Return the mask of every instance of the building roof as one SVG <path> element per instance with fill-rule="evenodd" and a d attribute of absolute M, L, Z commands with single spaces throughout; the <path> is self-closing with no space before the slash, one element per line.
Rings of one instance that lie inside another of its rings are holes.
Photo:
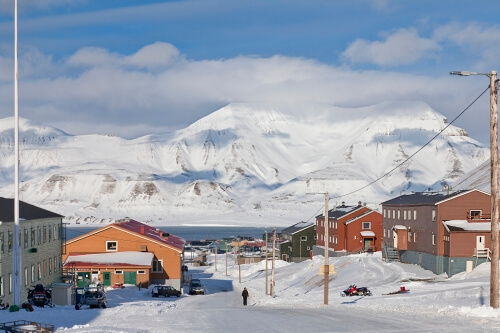
<path fill-rule="evenodd" d="M 491 232 L 491 222 L 469 222 L 466 220 L 450 220 L 448 221 L 443 221 L 443 224 L 448 231 L 448 232 L 453 231 L 470 231 Z"/>
<path fill-rule="evenodd" d="M 383 205 L 409 205 L 430 204 L 434 204 L 470 191 L 471 190 L 461 190 L 449 194 L 445 194 L 440 192 L 419 192 L 408 194 L 402 195 L 397 197 L 381 203 Z"/>
<path fill-rule="evenodd" d="M 293 234 L 315 225 L 314 223 L 306 222 L 300 222 L 281 230 L 282 234 L 283 233 Z"/>
<path fill-rule="evenodd" d="M 90 236 L 110 228 L 119 229 L 123 231 L 149 240 L 172 248 L 179 252 L 183 251 L 186 241 L 182 238 L 161 230 L 157 228 L 132 219 L 124 221 L 113 223 L 70 240 L 66 243 L 71 243 Z"/>
<path fill-rule="evenodd" d="M 152 262 L 154 255 L 153 253 L 145 252 L 128 251 L 124 252 L 120 252 L 96 254 L 69 255 L 64 264 L 87 265 L 91 264 L 94 265 L 121 266 L 150 266 Z"/>
<path fill-rule="evenodd" d="M 328 211 L 328 218 L 340 218 L 364 206 L 360 205 L 354 206 L 347 206 L 343 204 L 343 205 L 334 208 Z M 324 218 L 324 214 L 323 213 L 320 215 L 316 216 L 316 218 Z"/>
<path fill-rule="evenodd" d="M 23 220 L 33 220 L 47 218 L 62 218 L 63 216 L 27 203 L 19 200 L 19 218 Z M 0 197 L 0 222 L 14 222 L 14 199 Z"/>
<path fill-rule="evenodd" d="M 346 221 L 345 224 L 349 224 L 354 222 L 362 218 L 368 216 L 366 215 L 370 215 L 374 213 L 381 215 L 379 212 L 375 211 L 370 209 L 362 214 L 354 217 Z"/>

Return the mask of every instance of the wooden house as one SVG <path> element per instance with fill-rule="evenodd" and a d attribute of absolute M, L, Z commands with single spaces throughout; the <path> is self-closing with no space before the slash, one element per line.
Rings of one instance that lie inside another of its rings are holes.
<path fill-rule="evenodd" d="M 313 246 L 316 242 L 316 226 L 314 223 L 304 222 L 299 222 L 287 228 L 285 228 L 281 231 L 282 239 L 279 245 L 279 249 L 281 254 L 281 259 L 285 261 L 294 262 L 299 262 L 310 258 Z"/>
<path fill-rule="evenodd" d="M 489 259 L 489 242 L 491 237 L 490 202 L 490 194 L 477 190 L 464 190 L 451 193 L 431 192 L 414 193 L 400 196 L 382 203 L 383 219 L 383 254 L 385 258 L 391 259 L 390 253 L 397 253 L 396 257 L 403 262 L 417 264 L 437 274 L 447 273 L 449 277 L 474 266 Z"/>
<path fill-rule="evenodd" d="M 108 225 L 68 241 L 65 243 L 66 251 L 63 257 L 65 270 L 69 273 L 73 272 L 80 284 L 84 284 L 90 281 L 99 280 L 105 285 L 112 285 L 116 283 L 132 284 L 146 286 L 153 284 L 168 284 L 180 290 L 183 282 L 182 278 L 183 254 L 185 241 L 181 238 L 146 224 L 133 220 L 126 220 Z"/>
<path fill-rule="evenodd" d="M 335 256 L 344 255 L 348 253 L 381 251 L 382 239 L 382 215 L 358 202 L 358 205 L 349 206 L 342 202 L 342 205 L 328 211 L 328 233 L 327 246 L 331 251 L 330 255 Z M 325 238 L 325 219 L 323 214 L 316 217 L 316 245 L 314 248 L 314 254 L 324 254 Z"/>

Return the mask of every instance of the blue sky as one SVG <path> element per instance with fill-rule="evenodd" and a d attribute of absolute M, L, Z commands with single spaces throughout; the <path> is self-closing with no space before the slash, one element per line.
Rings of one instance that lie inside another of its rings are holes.
<path fill-rule="evenodd" d="M 487 77 L 454 77 L 447 74 L 452 70 L 486 71 L 499 70 L 500 38 L 497 2 L 471 1 L 382 0 L 374 1 L 276 1 L 192 0 L 180 1 L 127 0 L 19 0 L 19 18 L 20 116 L 55 126 L 73 134 L 105 133 L 130 138 L 182 128 L 225 105 L 236 102 L 281 103 L 307 105 L 322 103 L 353 107 L 374 104 L 389 100 L 421 100 L 451 120 L 488 86 Z M 0 0 L 0 118 L 13 115 L 13 0 Z M 455 124 L 467 129 L 473 138 L 488 144 L 488 94 Z"/>

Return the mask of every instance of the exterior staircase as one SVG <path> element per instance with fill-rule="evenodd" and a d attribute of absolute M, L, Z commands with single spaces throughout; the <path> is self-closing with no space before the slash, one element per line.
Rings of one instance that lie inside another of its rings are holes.
<path fill-rule="evenodd" d="M 397 248 L 391 247 L 385 247 L 384 250 L 384 257 L 388 263 L 389 262 L 400 261 L 399 252 Z"/>

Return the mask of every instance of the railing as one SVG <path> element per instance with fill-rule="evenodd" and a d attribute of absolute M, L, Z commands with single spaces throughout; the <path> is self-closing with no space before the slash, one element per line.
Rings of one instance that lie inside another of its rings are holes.
<path fill-rule="evenodd" d="M 491 214 L 472 215 L 472 217 L 468 212 L 467 215 L 467 221 L 470 222 L 491 222 Z"/>
<path fill-rule="evenodd" d="M 491 261 L 491 252 L 489 248 L 484 248 L 486 249 L 475 249 L 475 254 L 476 258 L 486 258 Z"/>

